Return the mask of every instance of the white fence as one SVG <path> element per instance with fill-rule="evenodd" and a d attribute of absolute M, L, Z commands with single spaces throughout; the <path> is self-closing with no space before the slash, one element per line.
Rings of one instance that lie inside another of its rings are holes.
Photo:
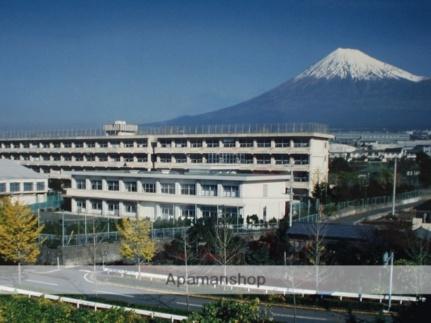
<path fill-rule="evenodd" d="M 318 291 L 310 289 L 290 288 L 263 285 L 258 287 L 255 285 L 243 285 L 239 284 L 237 285 L 225 285 L 230 289 L 237 288 L 249 291 L 252 290 L 259 290 L 263 294 L 267 294 L 274 293 L 286 295 L 288 294 L 307 295 L 316 295 L 336 297 L 341 300 L 344 298 L 352 298 L 361 301 L 365 299 L 382 301 L 389 300 L 389 295 L 383 294 L 368 294 L 332 291 Z M 110 273 L 117 274 L 123 277 L 125 275 L 134 277 L 137 279 L 140 277 L 152 280 L 158 280 L 167 281 L 168 275 L 148 273 L 144 272 L 139 273 L 135 271 L 108 268 L 104 267 L 103 271 L 109 274 Z M 424 300 L 413 296 L 408 296 L 392 295 L 390 300 L 399 302 L 401 304 L 404 302 L 415 302 L 419 300 Z"/>

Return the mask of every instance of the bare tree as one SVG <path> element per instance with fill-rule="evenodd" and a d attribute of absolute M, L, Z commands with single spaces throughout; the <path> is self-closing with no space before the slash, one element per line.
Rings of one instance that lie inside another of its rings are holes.
<path fill-rule="evenodd" d="M 214 229 L 212 240 L 214 251 L 211 255 L 211 258 L 217 263 L 224 266 L 224 273 L 226 276 L 226 266 L 230 264 L 237 264 L 241 262 L 241 257 L 243 256 L 245 249 L 242 239 L 235 235 L 232 226 L 229 222 L 229 218 L 227 217 L 225 213 L 222 213 L 222 217 L 218 219 Z"/>

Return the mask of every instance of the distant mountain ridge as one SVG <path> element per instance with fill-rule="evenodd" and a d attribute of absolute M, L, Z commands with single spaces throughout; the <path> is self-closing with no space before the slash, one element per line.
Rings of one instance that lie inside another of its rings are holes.
<path fill-rule="evenodd" d="M 371 57 L 357 49 L 345 49 L 339 48 L 294 78 L 254 98 L 226 108 L 207 113 L 191 116 L 185 116 L 164 122 L 164 124 L 189 125 L 227 123 L 319 122 L 328 124 L 331 128 L 346 129 L 357 129 L 361 128 L 376 129 L 396 129 L 427 128 L 431 127 L 431 79 L 416 75 Z"/>

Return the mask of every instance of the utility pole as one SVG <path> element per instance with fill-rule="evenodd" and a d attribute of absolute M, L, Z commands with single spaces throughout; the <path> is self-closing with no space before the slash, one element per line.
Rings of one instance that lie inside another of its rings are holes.
<path fill-rule="evenodd" d="M 93 215 L 93 271 L 96 272 L 96 241 L 95 224 L 95 215 Z"/>
<path fill-rule="evenodd" d="M 296 297 L 295 290 L 294 279 L 294 275 L 292 274 L 291 280 L 292 278 L 293 291 L 292 296 L 293 294 L 294 313 L 293 322 L 296 323 Z M 284 264 L 286 268 L 287 266 L 287 255 L 285 250 L 284 252 Z M 286 279 L 288 278 L 286 277 L 285 277 Z"/>
<path fill-rule="evenodd" d="M 385 252 L 384 257 L 384 262 L 385 266 L 388 265 L 390 266 L 389 284 L 388 301 L 388 310 L 389 312 L 391 308 L 392 296 L 393 276 L 393 270 L 394 256 L 394 252 L 392 251 L 389 252 Z"/>
<path fill-rule="evenodd" d="M 189 312 L 189 295 L 188 276 L 188 263 L 187 244 L 187 232 L 185 228 L 184 231 L 184 255 L 185 269 L 185 273 L 186 291 L 186 298 L 187 308 L 187 312 Z"/>
<path fill-rule="evenodd" d="M 392 202 L 392 216 L 395 216 L 395 212 L 396 196 L 396 190 L 397 172 L 397 158 L 395 158 L 394 165 L 393 183 L 393 187 Z"/>
<path fill-rule="evenodd" d="M 293 223 L 293 159 L 291 159 L 290 162 L 290 183 L 289 202 L 289 227 L 292 227 Z"/>

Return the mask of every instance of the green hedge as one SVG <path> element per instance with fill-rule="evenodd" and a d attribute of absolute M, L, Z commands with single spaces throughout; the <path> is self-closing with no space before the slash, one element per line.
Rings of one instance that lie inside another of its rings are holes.
<path fill-rule="evenodd" d="M 127 312 L 119 308 L 107 310 L 100 310 L 94 311 L 93 309 L 82 307 L 79 309 L 72 305 L 39 298 L 30 298 L 22 296 L 0 296 L 0 322 L 40 323 L 67 322 L 93 322 L 97 323 L 108 322 L 125 323 L 144 322 L 166 322 L 161 320 L 154 320 L 149 318 L 145 318 L 132 312 Z"/>

